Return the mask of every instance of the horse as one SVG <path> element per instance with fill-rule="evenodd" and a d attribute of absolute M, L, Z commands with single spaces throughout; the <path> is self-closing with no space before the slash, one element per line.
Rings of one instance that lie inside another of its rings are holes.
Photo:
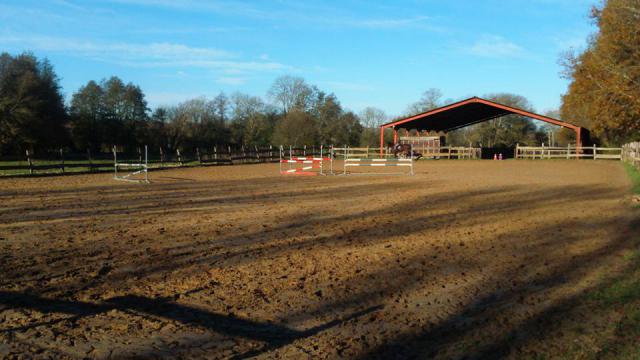
<path fill-rule="evenodd" d="M 422 154 L 417 152 L 413 151 L 411 145 L 407 144 L 402 144 L 398 143 L 398 144 L 393 145 L 392 149 L 394 157 L 399 158 L 408 158 L 413 157 L 414 160 L 419 160 L 422 156 Z"/>

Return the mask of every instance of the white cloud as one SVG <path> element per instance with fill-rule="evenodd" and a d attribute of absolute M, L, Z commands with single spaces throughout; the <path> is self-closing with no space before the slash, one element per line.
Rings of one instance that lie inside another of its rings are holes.
<path fill-rule="evenodd" d="M 119 62 L 119 64 L 128 66 L 137 67 L 194 67 L 208 69 L 216 69 L 221 70 L 227 74 L 243 74 L 254 71 L 272 71 L 270 72 L 290 70 L 294 68 L 280 63 L 274 62 L 241 61 L 231 60 L 192 60 L 182 59 L 184 60 L 160 61 L 135 61 L 137 62 L 125 61 Z"/>
<path fill-rule="evenodd" d="M 250 72 L 289 70 L 293 68 L 273 61 L 246 61 L 239 59 L 236 54 L 224 50 L 209 48 L 193 47 L 181 44 L 169 43 L 153 43 L 147 44 L 125 43 L 104 43 L 74 39 L 37 36 L 0 36 L 0 44 L 18 46 L 22 48 L 39 51 L 61 52 L 67 54 L 120 65 L 134 67 L 192 67 L 218 70 L 228 73 L 240 74 Z"/>
<path fill-rule="evenodd" d="M 358 28 L 381 29 L 417 28 L 420 28 L 432 30 L 440 30 L 440 29 L 428 23 L 429 17 L 425 16 L 415 16 L 417 17 L 405 18 L 379 18 L 375 19 L 345 18 L 339 18 L 335 19 L 327 18 L 317 19 L 318 22 L 342 26 Z"/>
<path fill-rule="evenodd" d="M 181 26 L 151 27 L 147 26 L 140 28 L 129 29 L 130 33 L 139 34 L 163 35 L 190 34 L 198 34 L 198 35 L 214 33 L 230 33 L 250 30 L 246 27 L 226 27 L 204 26 Z"/>
<path fill-rule="evenodd" d="M 232 1 L 215 1 L 193 0 L 108 0 L 108 2 L 121 4 L 151 7 L 160 7 L 185 11 L 202 11 L 229 14 L 235 14 L 253 17 L 271 17 L 269 13 L 260 10 L 245 3 Z"/>
<path fill-rule="evenodd" d="M 525 55 L 525 50 L 518 45 L 500 36 L 490 35 L 484 35 L 479 39 L 470 47 L 466 50 L 470 53 L 477 56 L 486 57 L 502 58 L 509 57 L 521 57 Z"/>
<path fill-rule="evenodd" d="M 13 6 L 12 5 L 0 4 L 0 18 L 4 18 L 12 20 L 16 18 L 42 19 L 46 19 L 48 21 L 68 21 L 69 19 L 61 15 L 50 12 L 33 7 Z"/>
<path fill-rule="evenodd" d="M 246 84 L 247 80 L 246 78 L 238 77 L 221 77 L 216 80 L 216 83 L 228 85 L 234 85 L 234 86 Z"/>
<path fill-rule="evenodd" d="M 0 43 L 7 44 L 16 44 L 33 49 L 48 51 L 65 52 L 69 52 L 77 54 L 103 56 L 117 58 L 138 58 L 143 57 L 166 60 L 177 59 L 202 60 L 213 58 L 228 58 L 233 56 L 232 53 L 222 50 L 207 48 L 190 47 L 182 44 L 164 43 L 137 44 L 133 43 L 103 43 L 66 38 L 39 36 L 0 36 Z"/>
<path fill-rule="evenodd" d="M 289 24 L 294 22 L 306 26 L 310 24 L 325 26 L 378 29 L 419 28 L 428 30 L 441 31 L 442 29 L 429 23 L 430 16 L 368 18 L 355 15 L 340 14 L 334 7 L 315 7 L 304 2 L 296 2 L 292 3 L 280 2 L 277 9 L 262 9 L 247 2 L 229 0 L 225 1 L 185 0 L 178 1 L 174 0 L 105 0 L 110 2 L 128 5 L 162 8 L 191 12 L 206 12 L 238 16 L 248 18 L 276 21 L 281 25 L 283 19 Z"/>
<path fill-rule="evenodd" d="M 329 87 L 331 90 L 352 91 L 370 91 L 375 88 L 369 85 L 351 82 L 337 81 L 323 81 L 319 84 Z"/>
<path fill-rule="evenodd" d="M 204 96 L 204 94 L 198 93 L 189 93 L 167 92 L 159 92 L 149 91 L 145 93 L 145 97 L 149 104 L 152 108 L 154 107 L 166 105 L 175 105 L 182 102 L 192 99 Z"/>

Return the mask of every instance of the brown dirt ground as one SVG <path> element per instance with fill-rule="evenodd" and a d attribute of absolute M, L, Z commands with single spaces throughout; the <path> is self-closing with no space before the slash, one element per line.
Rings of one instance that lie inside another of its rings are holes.
<path fill-rule="evenodd" d="M 415 176 L 338 176 L 297 178 L 277 176 L 277 164 L 181 169 L 153 172 L 150 186 L 116 182 L 107 174 L 0 180 L 0 357 L 119 358 L 189 357 L 200 358 L 410 358 L 511 357 L 534 356 L 546 327 L 561 306 L 587 290 L 601 285 L 603 273 L 615 272 L 620 257 L 629 249 L 629 182 L 620 163 L 599 161 L 419 161 Z"/>

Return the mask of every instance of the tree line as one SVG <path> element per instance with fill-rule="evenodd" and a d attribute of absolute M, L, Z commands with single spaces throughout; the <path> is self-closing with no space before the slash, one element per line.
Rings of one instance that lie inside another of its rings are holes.
<path fill-rule="evenodd" d="M 298 77 L 282 76 L 275 80 L 267 95 L 268 102 L 259 97 L 236 92 L 230 95 L 221 92 L 212 98 L 201 97 L 185 101 L 180 104 L 149 109 L 143 90 L 135 84 L 127 83 L 115 76 L 101 81 L 90 81 L 75 92 L 66 107 L 57 76 L 48 60 L 40 60 L 28 53 L 15 56 L 4 53 L 0 57 L 0 154 L 18 154 L 28 150 L 44 151 L 63 147 L 74 150 L 108 151 L 114 144 L 126 151 L 133 151 L 143 145 L 162 147 L 168 151 L 187 150 L 216 145 L 299 145 L 342 144 L 358 146 L 367 132 L 358 115 L 344 108 L 334 94 L 325 92 Z M 387 117 L 380 110 L 371 108 L 363 112 L 365 125 L 375 128 Z"/>
<path fill-rule="evenodd" d="M 563 97 L 561 112 L 563 118 L 568 121 L 579 124 L 592 130 L 592 136 L 598 142 L 617 145 L 640 138 L 640 3 L 636 0 L 609 0 L 592 8 L 591 16 L 599 31 L 590 37 L 586 50 L 580 53 L 570 51 L 561 59 L 564 66 L 564 76 L 571 81 L 568 91 Z"/>
<path fill-rule="evenodd" d="M 180 104 L 149 109 L 143 90 L 135 84 L 127 83 L 115 76 L 101 81 L 91 80 L 77 90 L 66 105 L 59 84 L 59 80 L 48 60 L 40 60 L 28 53 L 13 56 L 4 52 L 0 57 L 0 154 L 20 154 L 27 150 L 43 151 L 64 148 L 79 151 L 107 151 L 114 145 L 131 152 L 144 145 L 169 151 L 181 150 L 186 151 L 218 145 L 244 146 L 283 145 L 320 145 L 379 146 L 379 126 L 392 118 L 376 107 L 368 107 L 357 114 L 343 108 L 335 94 L 325 92 L 299 77 L 281 76 L 275 80 L 266 95 L 266 99 L 237 92 L 229 95 L 222 92 L 211 98 L 201 97 L 185 101 Z M 531 145 L 549 142 L 549 128 L 538 126 L 528 118 L 511 115 L 451 132 L 448 136 L 448 142 L 453 145 L 484 147 L 513 147 L 517 143 Z M 426 90 L 421 99 L 409 105 L 403 115 L 396 118 L 417 114 L 456 101 L 452 99 L 444 100 L 440 89 Z M 484 97 L 504 104 L 532 111 L 533 107 L 527 99 L 514 93 L 486 94 Z M 561 132 L 556 144 L 563 145 L 572 140 L 570 132 L 563 137 Z M 393 138 L 389 130 L 385 135 L 385 142 L 390 143 Z"/>

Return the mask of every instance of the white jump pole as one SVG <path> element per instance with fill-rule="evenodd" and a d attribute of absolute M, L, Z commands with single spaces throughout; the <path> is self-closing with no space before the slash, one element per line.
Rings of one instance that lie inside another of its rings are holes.
<path fill-rule="evenodd" d="M 344 152 L 343 169 L 343 175 L 346 175 L 346 171 L 347 165 L 348 156 L 349 152 L 346 144 L 345 144 L 344 148 Z"/>
<path fill-rule="evenodd" d="M 112 149 L 114 157 L 114 178 L 117 178 L 117 157 L 116 146 L 114 145 Z"/>
<path fill-rule="evenodd" d="M 324 175 L 323 170 L 323 145 L 320 145 L 320 160 L 321 158 L 320 165 L 320 175 Z M 313 153 L 312 156 L 314 156 Z"/>
<path fill-rule="evenodd" d="M 332 176 L 334 174 L 333 169 L 333 164 L 334 152 L 334 148 L 332 144 L 330 147 L 330 155 L 329 153 L 330 161 L 330 172 Z"/>
<path fill-rule="evenodd" d="M 414 166 L 413 144 L 411 144 L 410 151 L 411 166 L 410 167 L 410 175 L 414 175 L 414 170 L 413 166 Z"/>
<path fill-rule="evenodd" d="M 148 174 L 148 148 L 146 144 L 145 146 L 145 182 L 149 183 Z"/>
<path fill-rule="evenodd" d="M 282 166 L 283 152 L 284 150 L 282 145 L 280 145 L 279 152 L 279 170 L 282 175 Z"/>

